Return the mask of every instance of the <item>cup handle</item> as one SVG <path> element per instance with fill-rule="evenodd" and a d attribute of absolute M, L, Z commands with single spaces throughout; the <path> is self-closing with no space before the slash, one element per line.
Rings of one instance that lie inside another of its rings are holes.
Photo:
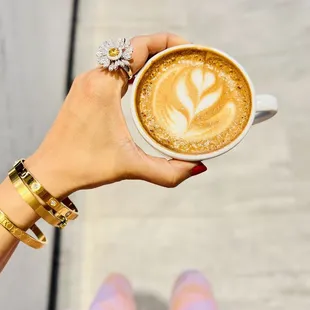
<path fill-rule="evenodd" d="M 255 118 L 253 124 L 257 124 L 266 120 L 267 120 L 272 117 L 277 113 L 278 109 L 278 107 L 277 98 L 271 95 L 265 94 L 261 95 L 257 95 L 256 98 L 256 111 Z"/>

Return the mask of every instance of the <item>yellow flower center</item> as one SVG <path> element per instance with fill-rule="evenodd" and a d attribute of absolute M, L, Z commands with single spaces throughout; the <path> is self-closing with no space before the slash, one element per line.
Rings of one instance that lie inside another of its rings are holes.
<path fill-rule="evenodd" d="M 111 48 L 109 51 L 109 55 L 110 57 L 114 57 L 118 56 L 120 52 L 119 51 L 117 48 Z"/>

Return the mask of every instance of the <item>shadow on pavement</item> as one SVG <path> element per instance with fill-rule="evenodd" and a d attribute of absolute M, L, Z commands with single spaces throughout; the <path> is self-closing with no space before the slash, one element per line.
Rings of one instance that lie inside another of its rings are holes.
<path fill-rule="evenodd" d="M 151 293 L 147 292 L 139 292 L 135 294 L 135 298 L 138 310 L 168 310 L 168 306 L 167 302 L 163 300 L 159 297 Z"/>

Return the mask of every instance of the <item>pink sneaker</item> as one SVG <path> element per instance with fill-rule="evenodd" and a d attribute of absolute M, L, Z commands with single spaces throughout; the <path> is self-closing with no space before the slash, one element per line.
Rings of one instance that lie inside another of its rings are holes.
<path fill-rule="evenodd" d="M 194 270 L 192 271 L 187 271 L 181 274 L 177 280 L 174 287 L 172 294 L 170 305 L 170 310 L 218 310 L 212 293 L 211 286 L 204 276 L 199 272 Z"/>

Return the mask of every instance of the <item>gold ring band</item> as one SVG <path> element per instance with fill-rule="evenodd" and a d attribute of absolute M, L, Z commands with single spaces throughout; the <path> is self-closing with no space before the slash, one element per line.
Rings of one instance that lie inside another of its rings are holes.
<path fill-rule="evenodd" d="M 125 66 L 123 67 L 119 67 L 122 69 L 126 72 L 127 75 L 129 80 L 131 80 L 133 76 L 133 73 L 130 67 L 131 66 Z"/>

